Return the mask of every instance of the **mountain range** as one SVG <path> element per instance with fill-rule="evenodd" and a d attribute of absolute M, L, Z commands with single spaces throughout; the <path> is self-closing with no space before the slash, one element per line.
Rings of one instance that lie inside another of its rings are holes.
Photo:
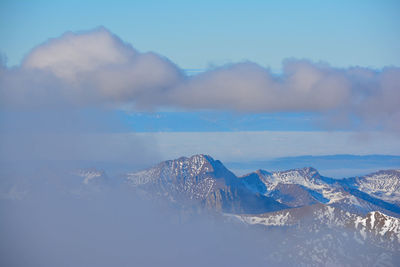
<path fill-rule="evenodd" d="M 224 215 L 227 219 L 250 225 L 256 225 L 260 227 L 290 229 L 295 236 L 300 232 L 317 232 L 328 229 L 344 233 L 358 242 L 361 247 L 367 242 L 396 253 L 400 253 L 400 170 L 384 170 L 358 177 L 335 179 L 320 175 L 316 169 L 308 167 L 284 171 L 270 172 L 261 169 L 239 177 L 232 173 L 220 162 L 207 155 L 195 155 L 190 158 L 184 157 L 163 162 L 151 168 L 137 172 L 127 173 L 124 177 L 126 182 L 136 189 L 147 192 L 153 197 L 164 199 L 181 207 L 194 206 Z M 349 242 L 346 238 L 343 243 Z"/>
<path fill-rule="evenodd" d="M 261 169 L 239 177 L 230 171 L 219 161 L 207 155 L 195 155 L 189 158 L 184 157 L 174 160 L 165 161 L 151 168 L 137 172 L 127 173 L 124 178 L 132 186 L 167 197 L 173 201 L 184 201 L 195 202 L 209 209 L 227 213 L 262 213 L 291 208 L 296 208 L 318 204 L 335 207 L 361 215 L 365 215 L 372 211 L 379 211 L 394 217 L 400 217 L 400 170 L 385 170 L 358 177 L 337 179 L 321 176 L 316 169 L 308 167 L 284 171 L 270 172 Z"/>

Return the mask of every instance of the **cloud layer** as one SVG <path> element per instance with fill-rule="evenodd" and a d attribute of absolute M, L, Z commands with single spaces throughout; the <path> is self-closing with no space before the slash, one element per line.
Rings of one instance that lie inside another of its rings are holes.
<path fill-rule="evenodd" d="M 324 63 L 315 63 L 305 60 L 288 60 L 283 63 L 283 72 L 278 75 L 263 67 L 251 62 L 245 62 L 227 65 L 192 76 L 188 76 L 172 62 L 166 58 L 154 53 L 140 53 L 104 28 L 99 28 L 91 31 L 76 33 L 68 32 L 58 38 L 52 39 L 32 50 L 26 57 L 20 66 L 15 68 L 0 67 L 0 104 L 3 109 L 17 109 L 101 106 L 128 107 L 136 109 L 181 108 L 195 110 L 207 109 L 246 112 L 285 112 L 308 111 L 326 114 L 331 126 L 356 125 L 361 128 L 383 128 L 400 132 L 400 68 L 388 67 L 378 71 L 367 68 L 357 67 L 342 69 L 332 67 Z"/>

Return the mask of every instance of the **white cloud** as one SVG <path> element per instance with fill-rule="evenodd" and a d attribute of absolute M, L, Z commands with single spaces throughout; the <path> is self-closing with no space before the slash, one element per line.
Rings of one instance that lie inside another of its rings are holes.
<path fill-rule="evenodd" d="M 177 66 L 167 59 L 154 53 L 140 53 L 104 28 L 99 28 L 92 31 L 76 33 L 67 33 L 58 38 L 52 39 L 32 50 L 19 67 L 9 69 L 4 66 L 0 68 L 0 103 L 3 108 L 46 108 L 99 106 L 124 107 L 147 109 L 170 108 L 228 110 L 243 112 L 283 112 L 310 111 L 326 115 L 326 124 L 332 127 L 356 126 L 362 129 L 385 129 L 398 132 L 400 123 L 400 68 L 390 67 L 379 70 L 357 67 L 342 69 L 332 67 L 325 63 L 315 63 L 305 60 L 288 60 L 283 63 L 283 73 L 279 75 L 273 74 L 270 70 L 250 62 L 245 62 L 227 65 L 192 76 L 185 76 Z"/>
<path fill-rule="evenodd" d="M 139 54 L 132 46 L 124 43 L 120 39 L 103 28 L 98 28 L 97 30 L 75 34 L 69 31 L 58 38 L 52 39 L 36 48 L 23 60 L 22 67 L 31 69 L 35 68 L 40 69 L 45 69 L 49 70 L 61 78 L 75 78 L 80 73 L 95 70 L 108 65 L 121 64 L 126 64 Z"/>
<path fill-rule="evenodd" d="M 79 107 L 113 105 L 128 103 L 137 107 L 153 105 L 161 100 L 165 90 L 174 86 L 182 79 L 181 70 L 167 59 L 154 53 L 140 53 L 104 28 L 99 28 L 92 31 L 76 33 L 69 32 L 58 38 L 52 39 L 32 50 L 24 60 L 20 67 L 9 69 L 4 67 L 0 69 L 0 93 L 2 97 L 0 104 L 5 107 L 11 108 L 68 107 L 75 106 Z"/>
<path fill-rule="evenodd" d="M 172 90 L 170 96 L 170 101 L 178 105 L 182 105 L 188 108 L 204 108 L 237 110 L 247 112 L 304 111 L 323 111 L 332 109 L 342 106 L 349 99 L 350 87 L 349 81 L 337 70 L 321 64 L 315 64 L 305 61 L 291 61 L 284 63 L 285 70 L 282 76 L 273 75 L 270 71 L 254 63 L 248 62 L 235 64 L 216 69 L 193 77 Z"/>

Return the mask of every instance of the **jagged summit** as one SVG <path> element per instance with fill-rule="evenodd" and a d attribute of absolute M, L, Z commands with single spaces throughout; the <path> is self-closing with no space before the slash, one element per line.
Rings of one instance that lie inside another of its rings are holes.
<path fill-rule="evenodd" d="M 204 206 L 227 212 L 248 212 L 255 213 L 286 208 L 286 206 L 281 204 L 274 200 L 261 194 L 256 194 L 247 188 L 241 179 L 237 177 L 230 171 L 218 160 L 214 160 L 211 156 L 200 154 L 189 157 L 183 157 L 173 160 L 164 161 L 152 168 L 139 172 L 127 174 L 127 178 L 130 183 L 136 187 L 147 188 L 162 195 L 166 195 L 175 200 L 181 198 L 200 201 Z"/>
<path fill-rule="evenodd" d="M 184 162 L 189 162 L 189 163 L 194 165 L 199 171 L 214 172 L 215 174 L 219 176 L 228 174 L 228 175 L 232 176 L 233 174 L 223 165 L 221 161 L 217 160 L 215 160 L 209 155 L 201 154 L 197 154 L 188 158 L 184 157 L 173 161 Z"/>
<path fill-rule="evenodd" d="M 171 160 L 166 161 L 169 162 L 185 162 L 187 161 L 191 163 L 199 166 L 200 165 L 208 164 L 213 165 L 213 164 L 215 161 L 211 156 L 203 154 L 198 154 L 187 157 L 184 156 L 177 159 Z"/>
<path fill-rule="evenodd" d="M 223 186 L 226 184 L 230 185 L 235 183 L 237 177 L 223 165 L 221 161 L 217 160 L 214 160 L 211 156 L 202 154 L 197 154 L 190 157 L 181 157 L 177 159 L 173 160 L 169 160 L 162 162 L 154 168 L 162 173 L 159 174 L 164 178 L 168 180 L 168 177 L 177 177 L 179 176 L 184 179 L 193 178 L 197 181 L 201 180 L 206 179 L 210 176 L 218 180 L 217 186 Z M 223 181 L 219 181 L 221 177 Z M 155 170 L 152 168 L 148 170 Z"/>

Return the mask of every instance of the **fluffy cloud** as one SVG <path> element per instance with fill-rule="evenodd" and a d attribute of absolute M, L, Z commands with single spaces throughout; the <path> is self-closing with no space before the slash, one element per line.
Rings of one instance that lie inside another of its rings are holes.
<path fill-rule="evenodd" d="M 92 31 L 77 33 L 67 33 L 58 38 L 52 39 L 32 50 L 19 67 L 10 69 L 4 66 L 0 67 L 0 103 L 3 108 L 22 108 L 107 106 L 152 109 L 167 107 L 191 109 L 204 109 L 229 110 L 243 112 L 285 112 L 308 111 L 326 114 L 331 124 L 335 122 L 341 125 L 346 122 L 350 125 L 358 124 L 361 128 L 383 128 L 399 131 L 400 119 L 400 68 L 392 67 L 379 70 L 357 67 L 342 69 L 332 67 L 324 63 L 315 63 L 305 60 L 288 60 L 283 63 L 283 73 L 278 75 L 263 67 L 251 62 L 245 62 L 223 66 L 194 76 L 187 76 L 173 63 L 164 57 L 153 53 L 140 53 L 104 28 L 100 28 Z"/>
<path fill-rule="evenodd" d="M 8 69 L 3 66 L 0 70 L 0 83 L 1 105 L 13 108 L 40 108 L 45 107 L 76 106 L 80 107 L 129 103 L 139 107 L 145 105 L 154 105 L 167 89 L 175 86 L 182 78 L 181 70 L 166 58 L 153 53 L 140 53 L 104 28 L 99 28 L 90 32 L 73 33 L 69 32 L 56 39 L 52 39 L 32 50 L 30 54 L 24 59 L 20 67 Z"/>
<path fill-rule="evenodd" d="M 187 80 L 171 91 L 170 102 L 190 108 L 198 108 L 225 109 L 255 112 L 296 111 L 317 111 L 333 109 L 343 105 L 349 99 L 350 87 L 348 80 L 343 77 L 340 72 L 326 66 L 310 63 L 306 61 L 291 61 L 285 63 L 283 76 L 274 75 L 266 69 L 254 63 L 248 62 L 235 64 L 204 73 Z"/>
<path fill-rule="evenodd" d="M 46 69 L 52 72 L 58 77 L 70 79 L 77 78 L 76 76 L 83 72 L 93 71 L 108 65 L 122 64 L 126 64 L 133 60 L 139 53 L 129 45 L 124 43 L 117 37 L 113 35 L 104 28 L 100 28 L 94 31 L 75 34 L 69 31 L 59 38 L 53 39 L 35 48 L 24 60 L 22 64 L 22 68 L 33 69 Z"/>

